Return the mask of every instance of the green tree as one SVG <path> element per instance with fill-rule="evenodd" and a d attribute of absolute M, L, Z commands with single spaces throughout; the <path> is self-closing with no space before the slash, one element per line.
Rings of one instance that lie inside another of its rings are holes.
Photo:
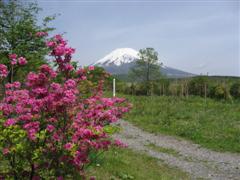
<path fill-rule="evenodd" d="M 18 56 L 22 56 L 26 58 L 28 62 L 28 65 L 21 69 L 15 68 L 13 72 L 15 79 L 21 79 L 27 72 L 31 71 L 35 71 L 41 64 L 46 63 L 45 57 L 48 52 L 45 46 L 46 36 L 37 36 L 36 34 L 39 32 L 45 32 L 45 34 L 54 29 L 48 26 L 49 22 L 55 18 L 55 16 L 51 16 L 45 17 L 39 26 L 37 16 L 40 10 L 36 3 L 25 3 L 23 1 L 11 0 L 6 1 L 0 1 L 0 62 L 8 66 L 9 70 L 11 70 L 10 65 L 9 54 L 17 54 Z M 10 81 L 10 75 L 7 81 Z"/>
<path fill-rule="evenodd" d="M 240 83 L 238 82 L 233 84 L 232 85 L 230 89 L 230 94 L 235 98 L 240 98 Z"/>
<path fill-rule="evenodd" d="M 170 80 L 163 76 L 161 78 L 154 83 L 154 94 L 159 95 L 167 95 L 168 93 L 169 86 L 170 84 Z"/>
<path fill-rule="evenodd" d="M 153 88 L 153 83 L 152 85 L 153 80 L 159 79 L 161 74 L 160 73 L 160 64 L 158 58 L 158 53 L 152 48 L 147 48 L 145 49 L 141 49 L 139 52 L 139 58 L 136 62 L 136 65 L 131 69 L 130 73 L 130 77 L 136 81 L 136 80 L 142 82 L 144 85 L 144 87 L 146 90 L 147 95 L 150 95 L 152 91 L 151 88 L 152 86 Z"/>
<path fill-rule="evenodd" d="M 203 97 L 208 95 L 209 93 L 209 80 L 207 76 L 197 76 L 199 77 L 195 77 L 190 80 L 189 85 L 189 93 L 192 95 L 196 95 L 201 96 Z"/>
<path fill-rule="evenodd" d="M 219 99 L 232 100 L 232 98 L 229 91 L 228 87 L 224 84 L 218 84 L 214 86 L 213 86 L 210 91 L 210 96 L 213 98 Z"/>

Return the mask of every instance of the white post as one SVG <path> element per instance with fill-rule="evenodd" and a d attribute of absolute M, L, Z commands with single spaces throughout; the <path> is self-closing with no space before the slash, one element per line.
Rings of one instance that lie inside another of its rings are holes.
<path fill-rule="evenodd" d="M 113 80 L 113 96 L 114 98 L 116 93 L 115 84 L 115 77 Z"/>

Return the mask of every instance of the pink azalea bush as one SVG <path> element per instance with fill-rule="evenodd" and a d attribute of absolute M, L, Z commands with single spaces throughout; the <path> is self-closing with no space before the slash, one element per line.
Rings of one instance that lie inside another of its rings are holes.
<path fill-rule="evenodd" d="M 51 41 L 45 43 L 50 48 L 53 59 L 57 66 L 56 70 L 47 65 L 43 65 L 39 68 L 39 72 L 29 72 L 24 83 L 16 82 L 5 84 L 5 96 L 0 105 L 0 149 L 2 149 L 2 157 L 9 162 L 8 171 L 3 175 L 6 177 L 13 177 L 22 179 L 22 177 L 33 179 L 47 179 L 57 177 L 58 179 L 71 178 L 84 178 L 84 172 L 86 165 L 90 163 L 89 154 L 108 149 L 111 145 L 124 146 L 119 140 L 112 140 L 109 135 L 109 129 L 111 130 L 111 123 L 116 122 L 124 113 L 128 112 L 130 105 L 121 98 L 104 98 L 102 92 L 104 76 L 99 80 L 97 88 L 93 89 L 87 97 L 80 91 L 82 82 L 86 81 L 89 73 L 94 70 L 94 67 L 75 69 L 71 62 L 72 54 L 76 51 L 72 48 L 67 46 L 67 42 L 60 35 L 56 35 Z M 20 65 L 24 65 L 28 62 L 25 58 L 14 55 L 8 56 L 12 62 L 16 62 Z M 0 79 L 7 76 L 8 71 L 4 65 L 0 65 Z M 43 36 L 40 32 L 37 36 Z"/>

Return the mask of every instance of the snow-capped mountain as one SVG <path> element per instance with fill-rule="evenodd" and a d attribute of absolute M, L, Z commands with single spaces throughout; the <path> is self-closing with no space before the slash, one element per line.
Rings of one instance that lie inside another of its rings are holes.
<path fill-rule="evenodd" d="M 109 66 L 113 65 L 117 66 L 121 66 L 122 64 L 131 63 L 137 59 L 138 59 L 138 51 L 135 50 L 131 48 L 120 48 L 113 51 L 109 54 L 107 55 L 103 58 L 94 63 L 94 65 L 105 66 Z"/>
<path fill-rule="evenodd" d="M 136 61 L 139 57 L 138 55 L 138 51 L 135 50 L 131 48 L 118 48 L 113 51 L 101 59 L 92 64 L 94 65 L 103 67 L 108 73 L 119 75 L 127 74 L 132 67 L 134 67 Z M 169 77 L 186 77 L 193 76 L 193 74 L 176 69 L 162 65 L 161 68 L 161 73 Z"/>

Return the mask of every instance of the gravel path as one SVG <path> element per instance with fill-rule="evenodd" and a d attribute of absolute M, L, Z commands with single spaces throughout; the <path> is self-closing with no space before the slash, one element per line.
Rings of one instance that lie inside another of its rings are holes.
<path fill-rule="evenodd" d="M 149 155 L 156 158 L 163 160 L 167 164 L 172 167 L 176 167 L 190 174 L 193 179 L 198 178 L 211 179 L 224 180 L 233 179 L 240 180 L 240 154 L 222 153 L 209 150 L 201 147 L 188 141 L 169 136 L 163 135 L 155 135 L 144 131 L 121 119 L 118 123 L 122 128 L 121 132 L 114 135 L 115 138 L 119 138 L 131 148 L 138 151 L 144 151 Z"/>

